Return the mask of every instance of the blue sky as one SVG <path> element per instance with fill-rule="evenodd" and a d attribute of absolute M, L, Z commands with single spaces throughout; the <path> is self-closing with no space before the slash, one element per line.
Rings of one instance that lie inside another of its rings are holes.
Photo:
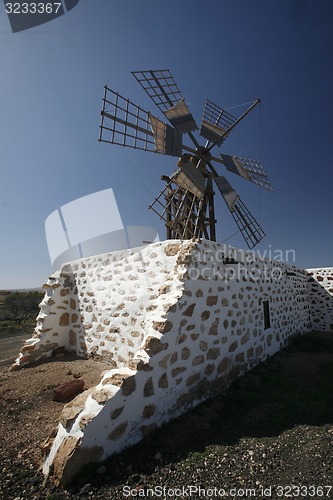
<path fill-rule="evenodd" d="M 112 186 L 125 225 L 147 225 L 157 228 L 163 238 L 164 227 L 147 207 L 163 187 L 160 174 L 170 174 L 176 167 L 174 158 L 97 142 L 103 88 L 106 84 L 164 120 L 131 74 L 133 70 L 170 69 L 199 124 L 206 97 L 237 115 L 235 105 L 260 97 L 262 103 L 233 132 L 221 147 L 221 152 L 256 158 L 263 163 L 275 191 L 271 193 L 228 173 L 227 178 L 262 225 L 267 235 L 258 248 L 261 253 L 294 250 L 297 265 L 304 268 L 332 266 L 333 230 L 332 198 L 333 180 L 332 160 L 333 156 L 333 3 L 329 0 L 169 0 L 165 2 L 157 0 L 80 0 L 77 6 L 65 15 L 39 27 L 13 34 L 2 3 L 0 6 L 0 169 L 0 289 L 40 287 L 52 270 L 45 239 L 44 222 L 48 215 L 62 205 L 83 196 Z M 222 200 L 217 200 L 218 242 L 227 239 L 233 246 L 244 247 L 243 240 L 236 233 L 236 227 Z M 221 164 L 218 171 L 225 175 L 225 168 Z"/>

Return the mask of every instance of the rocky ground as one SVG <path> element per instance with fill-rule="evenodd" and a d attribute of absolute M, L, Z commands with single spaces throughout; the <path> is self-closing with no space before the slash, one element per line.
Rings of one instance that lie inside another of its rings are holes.
<path fill-rule="evenodd" d="M 51 400 L 53 388 L 79 375 L 84 379 L 86 388 L 96 385 L 106 365 L 92 360 L 59 359 L 15 372 L 8 372 L 9 364 L 0 365 L 0 499 L 21 500 L 43 499 L 56 500 L 81 498 L 104 499 L 147 498 L 313 498 L 333 498 L 333 334 L 314 334 L 294 340 L 288 348 L 253 370 L 233 384 L 230 389 L 219 397 L 204 403 L 191 412 L 166 425 L 147 440 L 102 464 L 87 467 L 67 491 L 60 490 L 45 481 L 40 471 L 42 444 L 58 421 L 64 404 Z"/>

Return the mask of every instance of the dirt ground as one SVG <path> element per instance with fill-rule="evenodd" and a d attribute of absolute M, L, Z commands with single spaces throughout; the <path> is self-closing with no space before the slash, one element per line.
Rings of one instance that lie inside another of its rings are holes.
<path fill-rule="evenodd" d="M 41 445 L 57 424 L 65 403 L 52 401 L 52 390 L 64 382 L 80 376 L 85 382 L 84 389 L 88 389 L 96 385 L 101 379 L 102 374 L 105 370 L 110 369 L 110 365 L 91 360 L 80 360 L 68 356 L 63 358 L 53 359 L 46 363 L 24 368 L 15 372 L 10 372 L 8 362 L 10 358 L 0 367 L 0 400 L 1 404 L 0 421 L 0 442 L 3 449 L 16 447 L 18 453 L 30 455 L 35 466 L 39 466 L 41 461 Z M 13 434 L 15 434 L 15 441 L 13 444 Z"/>
<path fill-rule="evenodd" d="M 6 365 L 10 365 L 14 361 L 17 356 L 20 349 L 25 340 L 31 338 L 31 334 L 26 334 L 24 335 L 13 336 L 2 338 L 0 338 L 0 366 Z"/>
<path fill-rule="evenodd" d="M 333 380 L 333 334 L 312 333 L 294 341 L 290 346 L 240 379 L 224 394 L 220 397 L 205 403 L 192 412 L 169 424 L 159 431 L 147 450 L 140 445 L 121 455 L 120 463 L 124 464 L 121 470 L 115 467 L 114 459 L 109 459 L 112 470 L 112 481 L 107 473 L 104 478 L 100 475 L 84 478 L 78 486 L 96 483 L 93 498 L 118 498 L 117 493 L 122 484 L 130 480 L 136 467 L 140 472 L 137 478 L 152 477 L 151 454 L 166 456 L 165 462 L 157 464 L 163 469 L 166 465 L 174 470 L 180 470 L 185 459 L 199 453 L 199 463 L 208 450 L 218 447 L 217 462 L 220 456 L 233 457 L 245 436 L 258 439 L 283 436 L 286 430 L 290 433 L 299 428 L 297 436 L 304 435 L 303 425 L 321 429 L 324 441 L 320 448 L 329 450 L 327 438 L 333 446 L 333 394 L 331 389 Z M 57 359 L 13 372 L 9 371 L 13 344 L 2 339 L 0 343 L 1 360 L 0 375 L 0 497 L 5 499 L 48 498 L 47 494 L 41 489 L 42 477 L 39 471 L 42 459 L 41 445 L 58 423 L 64 404 L 51 399 L 53 389 L 65 381 L 81 375 L 87 389 L 97 384 L 103 372 L 111 367 L 107 364 L 92 360 L 80 360 L 69 357 Z M 306 456 L 297 459 L 293 465 L 287 465 L 296 469 L 302 464 L 305 473 L 311 476 L 314 468 L 320 467 L 321 474 L 324 469 L 322 461 L 307 447 L 311 441 L 309 434 L 304 450 Z M 272 469 L 286 475 L 283 464 L 276 468 L 273 458 Z M 332 451 L 325 463 L 332 472 Z M 77 498 L 64 492 L 53 498 Z M 326 481 L 332 481 L 332 474 L 326 473 Z M 208 482 L 210 472 L 206 469 L 205 476 Z M 232 453 L 230 443 L 236 447 Z M 12 342 L 20 343 L 22 338 Z M 140 461 L 135 465 L 138 456 Z M 262 441 L 256 444 L 262 446 Z"/>

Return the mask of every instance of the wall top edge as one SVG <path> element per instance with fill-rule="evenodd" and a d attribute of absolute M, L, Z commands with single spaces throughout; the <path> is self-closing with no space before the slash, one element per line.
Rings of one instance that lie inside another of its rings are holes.
<path fill-rule="evenodd" d="M 282 260 L 262 256 L 254 250 L 250 250 L 242 249 L 204 239 L 182 240 L 165 240 L 157 242 L 153 242 L 147 245 L 104 253 L 71 261 L 63 264 L 59 270 L 65 271 L 66 270 L 70 272 L 71 266 L 77 263 L 88 262 L 99 260 L 102 262 L 104 259 L 108 259 L 111 255 L 119 258 L 128 256 L 143 250 L 147 251 L 154 248 L 162 248 L 168 245 L 179 243 L 181 247 L 192 242 L 198 244 L 198 250 L 224 250 L 228 252 L 234 252 L 239 258 L 239 255 L 244 256 L 245 259 L 251 256 L 258 262 L 273 264 L 305 274 L 307 273 L 324 271 L 333 272 L 333 267 L 322 267 L 307 269 L 300 268 L 291 263 L 286 262 Z"/>

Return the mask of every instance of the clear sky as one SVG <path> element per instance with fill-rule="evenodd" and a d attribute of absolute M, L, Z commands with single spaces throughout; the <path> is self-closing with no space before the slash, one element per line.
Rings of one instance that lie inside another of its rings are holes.
<path fill-rule="evenodd" d="M 222 146 L 221 152 L 256 158 L 263 163 L 274 189 L 272 194 L 227 172 L 227 178 L 262 225 L 267 235 L 258 248 L 261 253 L 294 250 L 298 267 L 333 266 L 333 215 L 332 211 L 333 169 L 333 2 L 329 0 L 154 0 L 80 0 L 77 6 L 65 15 L 46 24 L 13 34 L 2 2 L 0 10 L 0 289 L 40 287 L 51 273 L 43 223 L 48 215 L 62 205 L 82 196 L 111 187 L 114 191 L 123 221 L 127 225 L 147 225 L 157 228 L 163 238 L 165 228 L 147 207 L 164 186 L 160 178 L 161 174 L 170 174 L 176 167 L 176 159 L 97 142 L 103 91 L 105 84 L 165 120 L 131 74 L 133 70 L 170 69 L 199 125 L 206 97 L 237 115 L 235 105 L 260 97 L 262 105 L 240 124 Z M 218 241 L 228 240 L 233 246 L 244 247 L 231 217 L 222 201 L 218 200 L 216 210 L 218 221 Z M 217 169 L 225 175 L 223 164 Z"/>

